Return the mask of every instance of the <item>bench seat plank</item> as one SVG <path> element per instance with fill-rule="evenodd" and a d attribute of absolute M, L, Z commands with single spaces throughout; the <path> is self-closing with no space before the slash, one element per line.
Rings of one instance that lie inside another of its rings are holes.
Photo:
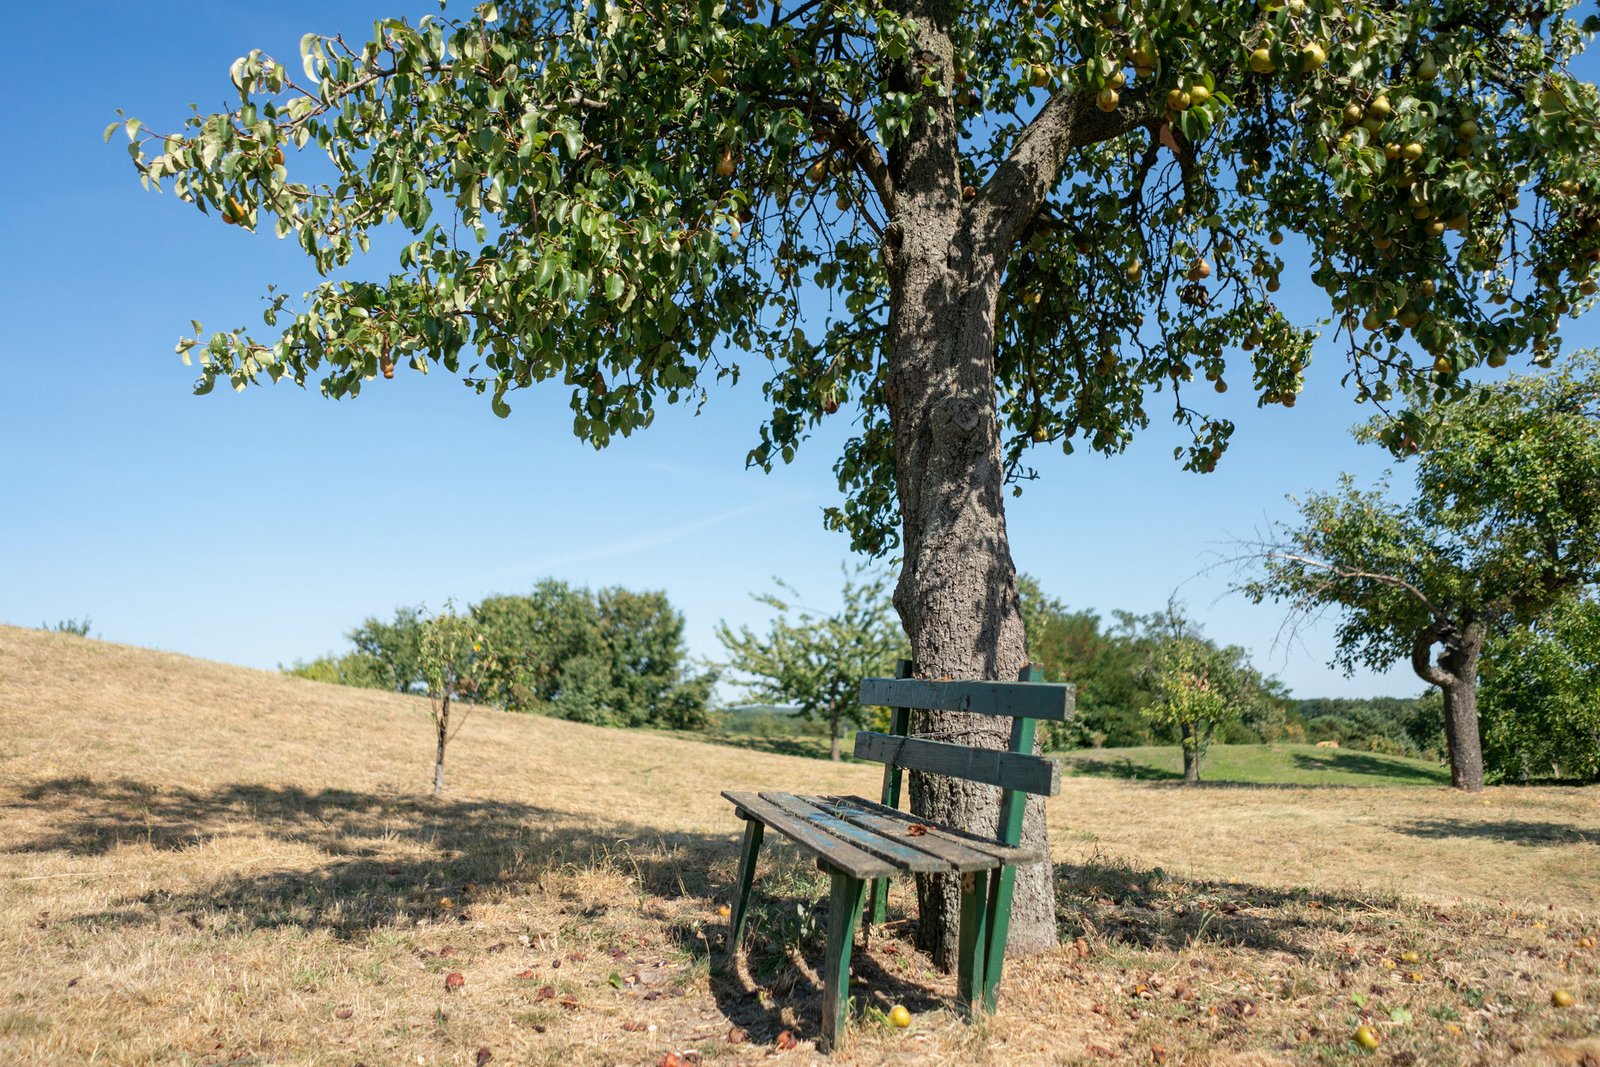
<path fill-rule="evenodd" d="M 954 871 L 961 872 L 992 869 L 1002 862 L 997 857 L 977 849 L 951 836 L 937 832 L 937 827 L 929 827 L 927 832 L 919 835 L 907 834 L 911 823 L 889 818 L 834 797 L 806 797 L 808 802 L 841 819 L 938 857 Z"/>
<path fill-rule="evenodd" d="M 901 870 L 895 864 L 861 849 L 827 832 L 817 825 L 789 812 L 754 793 L 723 790 L 722 795 L 739 810 L 815 853 L 820 860 L 859 879 L 868 879 L 892 875 Z"/>
<path fill-rule="evenodd" d="M 1027 754 L 981 748 L 920 738 L 864 731 L 856 734 L 854 753 L 856 758 L 960 778 L 1038 795 L 1055 795 L 1059 790 L 1060 769 L 1057 761 Z"/>
<path fill-rule="evenodd" d="M 839 795 L 825 799 L 907 825 L 920 822 L 929 827 L 928 836 L 939 836 L 993 857 L 991 866 L 1023 864 L 1039 861 L 1045 857 L 1039 850 L 1016 846 L 1008 846 L 996 840 L 975 835 L 942 824 L 925 822 L 910 814 L 855 795 Z"/>
<path fill-rule="evenodd" d="M 1075 703 L 1075 688 L 1069 684 L 1034 682 L 1002 682 L 967 680 L 937 681 L 918 679 L 869 678 L 861 681 L 860 704 L 871 706 L 956 711 L 978 714 L 1064 721 L 1072 717 Z"/>
<path fill-rule="evenodd" d="M 901 871 L 951 873 L 956 868 L 936 854 L 920 848 L 917 840 L 906 835 L 902 826 L 898 833 L 883 834 L 849 821 L 819 805 L 820 798 L 782 793 L 762 792 L 763 798 L 860 848 L 892 863 Z"/>

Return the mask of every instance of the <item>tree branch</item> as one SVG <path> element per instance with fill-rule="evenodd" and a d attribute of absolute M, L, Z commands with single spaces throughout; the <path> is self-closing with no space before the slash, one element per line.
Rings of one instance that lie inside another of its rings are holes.
<path fill-rule="evenodd" d="M 1108 113 L 1097 108 L 1094 94 L 1076 86 L 1056 92 L 1019 136 L 1011 151 L 974 200 L 971 211 L 973 232 L 978 248 L 990 255 L 1004 254 L 1028 226 L 1058 182 L 1070 151 L 1117 137 L 1151 121 L 1144 106 L 1147 94 L 1141 89 L 1128 90 L 1116 111 Z"/>
<path fill-rule="evenodd" d="M 1448 688 L 1458 684 L 1462 681 L 1454 674 L 1445 670 L 1432 661 L 1430 654 L 1433 645 L 1446 636 L 1447 632 L 1443 627 L 1436 625 L 1425 630 L 1414 639 L 1412 647 L 1412 664 L 1414 672 L 1423 680 L 1441 688 Z"/>
<path fill-rule="evenodd" d="M 896 204 L 895 186 L 885 158 L 874 140 L 849 113 L 838 104 L 825 100 L 801 99 L 780 94 L 765 94 L 752 87 L 751 93 L 773 106 L 795 108 L 803 113 L 827 133 L 835 146 L 860 168 L 878 195 L 886 216 L 893 218 Z"/>
<path fill-rule="evenodd" d="M 1344 567 L 1311 557 L 1297 554 L 1270 551 L 1265 553 L 1265 558 L 1282 560 L 1325 571 L 1335 578 L 1349 580 L 1366 580 L 1404 590 L 1416 599 L 1436 621 L 1436 627 L 1450 627 L 1452 623 L 1417 586 L 1396 576 Z"/>

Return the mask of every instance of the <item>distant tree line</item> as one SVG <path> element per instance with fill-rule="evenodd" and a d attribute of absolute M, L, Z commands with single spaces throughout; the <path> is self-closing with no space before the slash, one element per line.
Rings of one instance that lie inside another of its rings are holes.
<path fill-rule="evenodd" d="M 526 595 L 494 595 L 468 607 L 465 617 L 493 655 L 478 671 L 472 696 L 477 702 L 599 725 L 698 728 L 707 724 L 716 671 L 695 671 L 689 663 L 683 638 L 684 620 L 662 591 L 637 592 L 617 587 L 595 591 L 545 579 Z M 403 692 L 430 692 L 424 645 L 428 615 L 421 607 L 400 607 L 389 621 L 369 616 L 347 634 L 351 649 L 293 665 L 288 673 L 318 681 Z"/>

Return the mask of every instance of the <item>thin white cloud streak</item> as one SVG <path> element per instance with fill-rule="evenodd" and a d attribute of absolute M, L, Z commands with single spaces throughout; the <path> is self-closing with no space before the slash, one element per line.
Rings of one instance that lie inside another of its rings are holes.
<path fill-rule="evenodd" d="M 627 556 L 663 547 L 696 533 L 752 515 L 775 510 L 801 502 L 813 502 L 809 495 L 796 494 L 734 507 L 691 521 L 664 528 L 649 534 L 576 551 L 552 555 L 532 561 L 513 570 L 497 572 L 492 581 L 537 578 L 557 569 L 590 562 Z"/>

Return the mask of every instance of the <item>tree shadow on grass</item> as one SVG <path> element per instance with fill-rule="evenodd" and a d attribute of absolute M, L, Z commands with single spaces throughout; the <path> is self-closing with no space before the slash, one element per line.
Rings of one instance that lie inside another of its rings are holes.
<path fill-rule="evenodd" d="M 1393 827 L 1396 832 L 1416 837 L 1439 839 L 1452 838 L 1478 838 L 1530 846 L 1557 845 L 1591 845 L 1600 843 L 1600 833 L 1593 829 L 1559 823 L 1518 820 L 1485 821 L 1448 819 L 1419 819 Z"/>
<path fill-rule="evenodd" d="M 1124 757 L 1117 759 L 1069 758 L 1066 762 L 1073 775 L 1141 781 L 1167 781 L 1182 780 L 1182 772 L 1175 772 L 1134 763 L 1130 758 Z"/>
<path fill-rule="evenodd" d="M 1081 863 L 1057 863 L 1055 869 L 1058 931 L 1066 944 L 1078 938 L 1150 950 L 1181 953 L 1200 943 L 1307 958 L 1314 954 L 1313 942 L 1327 929 L 1346 923 L 1348 914 L 1366 914 L 1375 901 L 1303 888 L 1282 888 L 1215 880 L 1173 880 L 1160 868 L 1143 869 L 1092 857 Z"/>
<path fill-rule="evenodd" d="M 1315 753 L 1294 753 L 1292 757 L 1296 769 L 1314 772 L 1333 772 L 1378 776 L 1407 783 L 1433 785 L 1449 785 L 1449 773 L 1440 769 L 1420 767 L 1398 759 L 1390 759 L 1381 755 L 1338 750 L 1321 750 Z"/>
<path fill-rule="evenodd" d="M 57 854 L 76 857 L 104 856 L 126 846 L 173 852 L 217 848 L 219 875 L 199 888 L 164 887 L 118 896 L 98 911 L 52 919 L 96 928 L 177 924 L 222 934 L 287 927 L 355 940 L 382 928 L 424 920 L 438 928 L 469 921 L 478 905 L 554 892 L 546 875 L 566 868 L 609 865 L 634 879 L 640 895 L 615 903 L 555 897 L 565 911 L 592 928 L 612 906 L 657 927 L 691 959 L 709 963 L 712 993 L 729 1020 L 759 1043 L 788 1028 L 802 1039 L 818 1037 L 828 885 L 809 855 L 773 835 L 756 886 L 747 966 L 735 968 L 727 961 L 724 929 L 693 920 L 730 894 L 737 857 L 738 824 L 730 812 L 727 833 L 665 833 L 638 822 L 597 820 L 520 802 L 229 783 L 207 790 L 161 787 L 134 780 L 69 777 L 40 782 L 0 808 L 15 829 L 1 854 Z M 866 981 L 851 993 L 886 1010 L 894 1002 L 929 1011 L 949 1002 L 917 977 L 932 970 L 910 945 L 879 933 L 872 953 L 856 950 L 856 973 Z M 291 848 L 270 855 L 277 868 L 257 871 L 248 854 L 229 859 L 230 841 L 262 837 Z M 686 896 L 692 906 L 676 910 L 668 902 Z"/>
<path fill-rule="evenodd" d="M 710 895 L 716 885 L 712 868 L 732 854 L 735 838 L 731 818 L 729 834 L 662 833 L 648 826 L 621 821 L 602 822 L 519 802 L 444 798 L 233 783 L 206 791 L 161 787 L 126 779 L 103 781 L 77 777 L 40 782 L 0 809 L 0 817 L 32 818 L 42 829 L 12 842 L 6 852 L 98 856 L 127 845 L 174 851 L 213 846 L 222 851 L 224 873 L 204 889 L 184 894 L 161 888 L 119 900 L 104 912 L 79 917 L 85 923 L 139 924 L 177 915 L 197 924 L 204 915 L 228 929 L 292 926 L 353 938 L 403 919 L 465 920 L 471 904 L 525 894 L 547 871 L 622 862 L 645 893 L 664 898 Z M 311 864 L 285 870 L 298 856 L 272 857 L 280 868 L 261 872 L 228 870 L 228 841 L 255 836 L 314 852 Z"/>

